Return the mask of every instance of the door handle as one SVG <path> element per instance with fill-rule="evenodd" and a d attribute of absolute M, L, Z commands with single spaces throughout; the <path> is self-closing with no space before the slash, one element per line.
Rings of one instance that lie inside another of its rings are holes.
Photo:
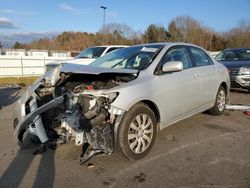
<path fill-rule="evenodd" d="M 198 74 L 194 74 L 194 78 L 196 81 L 199 77 L 199 75 Z"/>
<path fill-rule="evenodd" d="M 194 74 L 193 77 L 196 81 L 199 77 L 199 75 L 198 74 Z"/>

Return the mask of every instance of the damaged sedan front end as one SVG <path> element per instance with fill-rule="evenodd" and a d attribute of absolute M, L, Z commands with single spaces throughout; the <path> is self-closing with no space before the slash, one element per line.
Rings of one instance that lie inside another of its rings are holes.
<path fill-rule="evenodd" d="M 230 86 L 230 81 L 227 69 L 222 65 L 210 58 L 203 49 L 194 45 L 183 43 L 157 43 L 133 46 L 114 51 L 98 59 L 88 66 L 72 64 L 64 64 L 52 71 L 48 72 L 33 84 L 16 103 L 13 122 L 16 140 L 22 144 L 27 131 L 43 144 L 35 153 L 41 153 L 48 147 L 54 148 L 54 143 L 66 143 L 70 141 L 82 147 L 81 164 L 98 154 L 110 154 L 116 149 L 130 160 L 136 160 L 142 158 L 148 154 L 153 146 L 156 137 L 157 131 L 170 125 L 200 112 L 209 110 L 211 114 L 221 115 L 224 111 Z"/>
<path fill-rule="evenodd" d="M 81 158 L 81 164 L 97 154 L 110 154 L 114 151 L 113 128 L 116 121 L 122 119 L 117 117 L 123 115 L 124 111 L 111 105 L 119 94 L 118 92 L 109 92 L 110 89 L 124 83 L 135 79 L 138 74 L 138 70 L 123 70 L 104 68 L 95 68 L 88 66 L 68 64 L 64 64 L 62 67 L 47 73 L 36 81 L 23 95 L 16 103 L 14 113 L 14 121 L 13 125 L 15 130 L 14 134 L 17 141 L 22 144 L 24 132 L 27 132 L 38 137 L 44 147 L 55 140 L 59 143 L 66 143 L 72 140 L 78 146 L 82 145 L 83 151 Z"/>

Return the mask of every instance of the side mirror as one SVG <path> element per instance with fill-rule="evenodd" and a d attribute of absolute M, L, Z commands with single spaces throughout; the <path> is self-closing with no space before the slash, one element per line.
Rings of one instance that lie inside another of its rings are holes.
<path fill-rule="evenodd" d="M 170 61 L 166 63 L 162 66 L 162 72 L 166 73 L 175 72 L 182 71 L 183 69 L 183 63 L 180 61 Z"/>

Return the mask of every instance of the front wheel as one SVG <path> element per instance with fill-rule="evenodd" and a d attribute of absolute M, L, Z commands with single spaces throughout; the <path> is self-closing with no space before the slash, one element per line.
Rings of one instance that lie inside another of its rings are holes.
<path fill-rule="evenodd" d="M 226 102 L 226 89 L 225 91 L 224 87 L 220 86 L 217 93 L 216 97 L 216 101 L 215 102 L 214 107 L 209 110 L 209 113 L 213 115 L 219 115 L 223 114 L 224 110 L 225 110 Z"/>
<path fill-rule="evenodd" d="M 133 107 L 125 114 L 121 123 L 119 127 L 118 134 L 118 145 L 121 151 L 126 157 L 132 161 L 143 157 L 148 154 L 152 147 L 154 143 L 156 137 L 157 127 L 157 123 L 155 115 L 153 111 L 147 106 L 142 103 L 138 103 Z"/>

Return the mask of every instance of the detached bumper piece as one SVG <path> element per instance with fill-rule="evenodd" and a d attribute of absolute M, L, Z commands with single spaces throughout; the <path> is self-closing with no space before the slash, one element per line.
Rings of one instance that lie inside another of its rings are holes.
<path fill-rule="evenodd" d="M 250 106 L 242 105 L 226 105 L 226 109 L 228 110 L 235 111 L 241 111 L 245 114 L 249 116 L 250 116 Z"/>
<path fill-rule="evenodd" d="M 18 115 L 16 116 L 20 118 L 15 118 L 14 123 L 14 135 L 16 139 L 20 142 L 22 142 L 24 132 L 28 127 L 28 129 L 30 133 L 35 135 L 39 138 L 42 143 L 48 142 L 48 138 L 41 120 L 40 114 L 52 108 L 57 106 L 63 102 L 65 97 L 61 96 L 54 99 L 40 107 L 37 107 L 36 101 L 35 98 L 32 98 L 29 103 L 30 108 L 30 112 L 26 115 L 22 116 L 23 115 Z"/>
<path fill-rule="evenodd" d="M 85 135 L 87 142 L 84 143 L 82 147 L 82 153 L 80 157 L 80 164 L 82 165 L 88 161 L 92 158 L 97 155 L 103 154 L 108 155 L 112 153 L 114 148 L 113 145 L 114 145 L 113 140 L 111 125 L 109 123 L 101 128 L 99 127 L 97 127 L 88 132 L 85 132 Z"/>

